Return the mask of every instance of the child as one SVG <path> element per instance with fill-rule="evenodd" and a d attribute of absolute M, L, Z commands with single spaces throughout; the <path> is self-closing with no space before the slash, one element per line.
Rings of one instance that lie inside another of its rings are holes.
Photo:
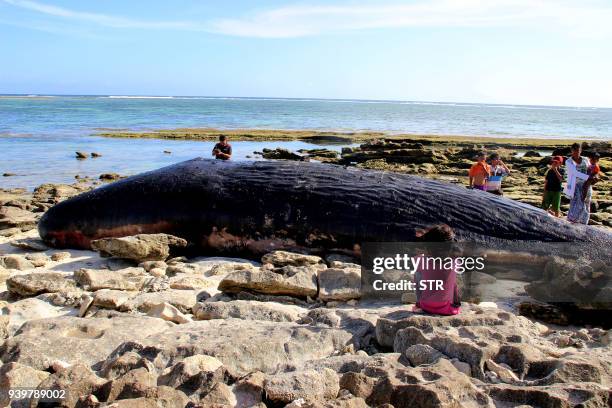
<path fill-rule="evenodd" d="M 544 191 L 542 204 L 542 208 L 557 217 L 560 217 L 560 209 L 562 189 L 562 184 L 564 173 L 563 169 L 561 167 L 563 163 L 563 158 L 560 156 L 553 156 L 550 163 L 550 167 L 545 176 Z"/>
<path fill-rule="evenodd" d="M 506 165 L 501 159 L 498 153 L 492 153 L 490 156 L 490 175 L 487 184 L 486 191 L 498 195 L 503 195 L 501 185 L 503 178 L 510 174 L 510 169 Z"/>
<path fill-rule="evenodd" d="M 583 185 L 582 192 L 582 200 L 585 202 L 589 187 L 597 183 L 599 180 L 600 167 L 598 163 L 600 158 L 599 152 L 594 152 L 589 155 L 589 164 L 588 168 L 587 173 L 589 177 Z"/>
<path fill-rule="evenodd" d="M 469 188 L 473 188 L 481 190 L 486 190 L 486 186 L 487 180 L 490 175 L 490 168 L 486 161 L 486 155 L 484 152 L 480 152 L 476 157 L 476 163 L 470 168 L 469 173 Z"/>
<path fill-rule="evenodd" d="M 411 311 L 416 312 L 424 311 L 428 313 L 440 315 L 456 315 L 460 313 L 460 308 L 461 304 L 456 281 L 456 273 L 454 269 L 437 269 L 434 267 L 421 267 L 416 273 L 415 278 L 415 282 L 417 286 L 417 302 Z M 448 225 L 442 224 L 428 229 L 417 234 L 417 240 L 421 242 L 429 242 L 448 243 L 449 247 L 454 239 L 454 232 Z M 443 290 L 420 290 L 419 283 L 422 280 L 443 280 Z M 451 250 L 449 249 L 449 257 Z"/>

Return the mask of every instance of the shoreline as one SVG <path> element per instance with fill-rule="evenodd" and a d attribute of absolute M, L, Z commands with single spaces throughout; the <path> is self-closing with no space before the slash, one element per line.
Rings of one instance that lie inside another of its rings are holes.
<path fill-rule="evenodd" d="M 522 147 L 552 149 L 564 146 L 568 143 L 579 142 L 610 142 L 610 140 L 577 136 L 573 138 L 560 136 L 556 137 L 540 136 L 542 137 L 512 136 L 436 134 L 406 133 L 401 133 L 385 131 L 345 131 L 306 129 L 260 129 L 256 128 L 234 129 L 205 128 L 179 128 L 138 130 L 99 128 L 89 136 L 95 136 L 113 138 L 129 138 L 171 140 L 216 141 L 220 135 L 226 135 L 233 141 L 294 141 L 332 143 L 347 143 L 351 144 L 368 141 L 374 139 L 407 139 L 417 142 L 422 141 L 435 142 L 445 144 L 476 144 L 495 145 L 500 147 L 517 148 Z"/>

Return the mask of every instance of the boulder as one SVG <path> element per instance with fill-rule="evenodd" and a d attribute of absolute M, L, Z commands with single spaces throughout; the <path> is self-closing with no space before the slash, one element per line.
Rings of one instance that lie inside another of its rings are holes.
<path fill-rule="evenodd" d="M 225 262 L 223 263 L 216 264 L 206 271 L 206 276 L 224 276 L 232 272 L 243 270 L 252 270 L 256 267 L 253 264 L 244 262 Z"/>
<path fill-rule="evenodd" d="M 12 228 L 0 229 L 0 237 L 11 237 L 15 235 L 19 234 L 23 231 L 19 228 L 14 227 Z"/>
<path fill-rule="evenodd" d="M 280 295 L 286 295 L 299 297 L 316 296 L 318 290 L 317 279 L 317 274 L 319 269 L 316 265 L 298 267 L 294 266 L 285 266 L 278 272 L 265 269 L 235 271 L 226 276 L 219 284 L 219 290 L 228 293 L 237 293 L 246 290 L 265 294 Z"/>
<path fill-rule="evenodd" d="M 414 344 L 405 350 L 404 354 L 410 363 L 414 366 L 433 364 L 437 362 L 440 358 L 444 358 L 444 355 L 435 349 L 430 346 L 423 344 Z"/>
<path fill-rule="evenodd" d="M 587 407 L 605 407 L 610 401 L 609 390 L 601 387 L 586 385 L 575 385 L 569 386 L 559 385 L 544 387 L 527 387 L 515 385 L 501 384 L 490 384 L 485 389 L 489 396 L 495 401 L 497 406 L 530 407 L 574 407 L 578 406 Z"/>
<path fill-rule="evenodd" d="M 38 252 L 45 251 L 49 249 L 47 245 L 40 239 L 36 238 L 26 238 L 19 240 L 11 241 L 10 244 L 15 247 L 21 249 L 28 251 L 34 251 Z"/>
<path fill-rule="evenodd" d="M 118 271 L 85 269 L 81 269 L 73 273 L 78 284 L 89 290 L 94 291 L 102 289 L 127 290 L 129 291 L 140 290 L 148 279 L 148 276 L 142 268 L 129 268 Z"/>
<path fill-rule="evenodd" d="M 525 288 L 528 294 L 535 299 L 544 302 L 570 302 L 581 308 L 610 310 L 612 306 L 612 266 L 608 263 L 598 260 L 592 261 L 586 258 L 568 259 L 553 256 L 546 264 L 542 279 L 529 283 Z"/>
<path fill-rule="evenodd" d="M 401 364 L 396 358 L 397 354 L 390 355 L 378 355 L 370 356 L 363 367 L 349 371 L 342 375 L 340 383 L 341 387 L 351 392 L 354 396 L 362 398 L 367 402 L 368 406 L 382 406 L 407 407 L 481 407 L 494 408 L 493 402 L 486 393 L 478 389 L 467 376 L 461 373 L 446 359 L 441 359 L 431 365 L 415 367 L 407 367 Z"/>
<path fill-rule="evenodd" d="M 90 188 L 83 186 L 76 186 L 64 184 L 53 184 L 47 183 L 39 186 L 34 189 L 33 200 L 40 204 L 55 204 Z"/>
<path fill-rule="evenodd" d="M 169 284 L 170 288 L 175 289 L 186 289 L 191 290 L 215 287 L 217 286 L 217 282 L 211 280 L 199 275 L 189 274 L 180 274 L 169 279 Z"/>
<path fill-rule="evenodd" d="M 163 302 L 152 306 L 147 313 L 148 316 L 160 318 L 164 320 L 173 322 L 179 324 L 191 322 L 191 318 L 187 316 L 182 313 L 175 307 L 165 302 Z"/>
<path fill-rule="evenodd" d="M 230 387 L 222 382 L 217 382 L 207 394 L 200 400 L 200 404 L 204 407 L 235 407 L 237 403 L 237 400 Z"/>
<path fill-rule="evenodd" d="M 129 300 L 137 295 L 137 292 L 133 292 L 120 290 L 106 289 L 103 289 L 96 291 L 93 297 L 93 305 L 98 307 L 112 309 L 118 309 L 122 306 Z"/>
<path fill-rule="evenodd" d="M 63 361 L 69 364 L 81 363 L 91 366 L 105 359 L 120 344 L 127 341 L 136 341 L 144 338 L 151 334 L 163 331 L 169 328 L 172 324 L 156 318 L 133 316 L 118 316 L 111 319 L 87 319 L 75 317 L 64 316 L 29 321 L 23 324 L 18 333 L 5 341 L 0 348 L 0 355 L 3 362 L 16 362 L 30 366 L 37 369 L 46 370 L 57 360 Z"/>
<path fill-rule="evenodd" d="M 262 263 L 269 263 L 275 266 L 280 267 L 289 265 L 294 266 L 302 266 L 315 265 L 323 262 L 319 256 L 301 254 L 278 250 L 264 255 L 262 258 Z"/>
<path fill-rule="evenodd" d="M 0 207 L 0 230 L 12 228 L 18 228 L 23 231 L 35 228 L 38 220 L 38 215 L 26 210 L 15 207 L 5 206 Z"/>
<path fill-rule="evenodd" d="M 7 328 L 8 334 L 12 336 L 22 325 L 28 321 L 56 317 L 73 314 L 75 309 L 56 306 L 49 302 L 38 298 L 26 298 L 7 304 L 3 311 L 8 316 Z"/>
<path fill-rule="evenodd" d="M 53 389 L 65 391 L 65 398 L 57 400 L 55 406 L 68 408 L 75 407 L 80 398 L 97 392 L 105 381 L 94 373 L 87 365 L 80 363 L 61 368 L 49 376 L 39 384 L 39 389 Z M 31 407 L 43 406 L 42 402 L 39 406 L 39 399 L 33 398 L 30 404 Z"/>
<path fill-rule="evenodd" d="M 187 246 L 187 241 L 181 238 L 166 234 L 140 234 L 138 235 L 115 238 L 106 238 L 95 240 L 91 242 L 92 249 L 96 250 L 103 256 L 112 256 L 120 258 L 129 259 L 139 262 L 160 260 L 161 261 L 165 260 L 169 257 L 171 248 L 181 248 Z"/>
<path fill-rule="evenodd" d="M 14 269 L 22 271 L 32 269 L 35 267 L 32 263 L 23 256 L 19 255 L 8 255 L 0 258 L 0 265 L 2 265 L 8 269 Z"/>
<path fill-rule="evenodd" d="M 345 301 L 353 299 L 359 299 L 361 296 L 361 269 L 352 267 L 342 268 L 334 268 L 323 269 L 318 272 L 319 291 L 318 298 L 324 301 Z"/>
<path fill-rule="evenodd" d="M 18 296 L 27 297 L 35 296 L 42 293 L 50 293 L 70 290 L 76 288 L 74 280 L 67 278 L 66 274 L 55 272 L 41 272 L 22 275 L 14 275 L 6 281 L 8 291 L 13 294 Z"/>
<path fill-rule="evenodd" d="M 238 401 L 240 401 L 242 406 L 250 407 L 254 407 L 264 403 L 262 403 L 266 375 L 260 371 L 255 371 L 237 379 L 234 385 L 233 391 Z"/>
<path fill-rule="evenodd" d="M 166 370 L 164 374 L 159 377 L 158 384 L 168 386 L 182 391 L 189 395 L 196 393 L 206 393 L 213 389 L 214 385 L 224 379 L 225 373 L 222 363 L 213 356 L 196 354 L 185 358 Z"/>
<path fill-rule="evenodd" d="M 100 181 L 101 180 L 108 181 L 115 181 L 121 179 L 122 177 L 120 174 L 116 173 L 104 173 L 99 176 Z"/>
<path fill-rule="evenodd" d="M 177 290 L 171 289 L 157 292 L 145 293 L 140 293 L 132 297 L 121 305 L 119 309 L 123 311 L 130 311 L 135 310 L 146 313 L 153 307 L 160 303 L 167 303 L 175 307 L 182 313 L 190 313 L 192 309 L 196 304 L 198 299 L 198 292 L 191 290 Z"/>
<path fill-rule="evenodd" d="M 206 302 L 198 303 L 193 309 L 194 318 L 197 320 L 205 320 L 235 318 L 247 320 L 260 320 L 282 322 L 286 322 L 297 321 L 304 309 L 297 306 L 283 304 L 272 302 L 264 302 L 240 300 L 225 302 Z"/>
<path fill-rule="evenodd" d="M 141 262 L 138 266 L 143 268 L 144 269 L 148 272 L 149 272 L 153 269 L 161 269 L 165 270 L 166 269 L 168 265 L 163 261 L 143 261 L 145 262 Z"/>
<path fill-rule="evenodd" d="M 29 254 L 25 255 L 26 259 L 31 262 L 34 267 L 42 267 L 46 265 L 47 263 L 51 261 L 50 257 L 44 254 L 40 253 L 33 253 L 35 254 Z"/>
<path fill-rule="evenodd" d="M 112 359 L 105 360 L 100 371 L 102 376 L 108 379 L 114 379 L 120 377 L 133 370 L 140 368 L 145 368 L 151 372 L 155 371 L 153 364 L 148 360 L 135 353 L 129 353 L 129 352 Z"/>
<path fill-rule="evenodd" d="M 324 400 L 336 398 L 340 389 L 338 376 L 335 372 L 327 368 L 323 368 L 320 372 L 309 370 L 277 374 L 268 377 L 264 384 L 265 397 L 274 404 L 286 404 L 301 398 L 315 398 Z"/>
<path fill-rule="evenodd" d="M 409 312 L 389 314 L 377 322 L 376 333 L 379 344 L 388 344 L 393 337 L 393 351 L 403 353 L 415 345 L 427 345 L 451 359 L 455 358 L 460 362 L 469 364 L 471 376 L 484 380 L 485 376 L 485 362 L 491 358 L 497 363 L 506 363 L 511 365 L 520 375 L 524 375 L 532 363 L 543 358 L 545 348 L 541 350 L 530 343 L 530 338 L 539 336 L 541 329 L 535 323 L 495 308 L 481 308 L 474 305 L 463 309 L 461 314 L 454 316 L 437 316 L 414 314 Z"/>
<path fill-rule="evenodd" d="M 283 148 L 279 148 L 273 149 L 264 148 L 261 153 L 255 152 L 256 154 L 260 154 L 264 159 L 281 160 L 288 160 L 303 161 L 307 159 L 303 156 Z"/>
<path fill-rule="evenodd" d="M 462 305 L 462 310 L 460 314 L 455 316 L 437 316 L 414 313 L 406 309 L 393 312 L 383 316 L 377 320 L 376 327 L 376 337 L 379 344 L 384 347 L 393 347 L 396 335 L 399 330 L 409 327 L 414 327 L 428 331 L 435 327 L 490 326 L 501 326 L 506 325 L 513 319 L 510 313 L 496 309 L 478 308 L 480 307 L 469 305 Z"/>
<path fill-rule="evenodd" d="M 9 406 L 10 399 L 6 391 L 10 389 L 19 388 L 25 388 L 36 389 L 40 383 L 48 377 L 50 373 L 43 371 L 37 370 L 28 366 L 17 363 L 11 362 L 0 367 L 0 389 L 4 391 L 0 393 L 0 406 L 7 407 Z M 20 402 L 26 403 L 27 399 L 15 400 L 14 398 L 13 404 L 22 403 Z"/>
<path fill-rule="evenodd" d="M 157 376 L 144 367 L 140 367 L 132 370 L 122 375 L 103 384 L 97 393 L 100 399 L 104 401 L 111 402 L 121 399 L 127 399 L 145 397 L 149 394 L 149 390 L 157 386 Z"/>
<path fill-rule="evenodd" d="M 214 356 L 219 360 L 232 372 L 243 375 L 255 370 L 268 373 L 275 372 L 289 363 L 293 366 L 299 366 L 310 360 L 329 356 L 340 351 L 353 341 L 353 335 L 342 329 L 303 326 L 295 323 L 241 320 L 231 319 L 200 321 L 178 325 L 163 332 L 149 336 L 139 341 L 130 341 L 119 347 L 109 359 L 128 352 L 144 353 L 155 357 L 153 362 L 159 369 L 163 369 L 171 362 L 175 362 L 187 357 L 199 354 Z"/>

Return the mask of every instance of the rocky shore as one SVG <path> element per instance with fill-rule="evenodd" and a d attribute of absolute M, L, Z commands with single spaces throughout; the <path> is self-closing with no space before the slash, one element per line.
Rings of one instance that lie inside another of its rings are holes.
<path fill-rule="evenodd" d="M 276 251 L 256 260 L 180 256 L 184 240 L 163 234 L 96 240 L 92 245 L 95 251 L 59 250 L 48 248 L 37 238 L 36 221 L 51 205 L 93 187 L 87 182 L 70 185 L 42 185 L 30 194 L 22 190 L 0 191 L 0 360 L 0 406 L 125 407 L 429 407 L 608 407 L 612 402 L 612 337 L 607 327 L 565 325 L 552 306 L 531 298 L 523 291 L 497 303 L 464 303 L 460 316 L 440 317 L 410 312 L 410 304 L 362 300 L 359 261 L 337 253 L 325 257 Z M 459 146 L 447 151 L 424 143 L 380 141 L 342 152 L 342 156 L 326 159 L 368 167 L 382 165 L 386 168 L 423 174 L 421 168 L 437 167 L 426 175 L 460 182 L 463 177 L 441 163 L 462 163 L 469 149 L 483 146 Z M 8 401 L 8 388 L 66 389 L 66 398 L 55 404 L 34 399 Z M 522 173 L 540 172 L 542 157 L 525 158 L 509 154 L 507 162 Z M 525 191 L 524 181 L 542 177 L 536 174 L 515 180 L 517 190 Z M 423 157 L 434 162 L 407 162 L 402 158 Z M 607 207 L 600 191 L 597 200 L 602 211 Z M 512 195 L 510 179 L 505 194 Z"/>

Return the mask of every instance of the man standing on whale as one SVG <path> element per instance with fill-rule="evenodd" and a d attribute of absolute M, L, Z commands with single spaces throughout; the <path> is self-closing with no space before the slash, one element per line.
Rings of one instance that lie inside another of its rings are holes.
<path fill-rule="evenodd" d="M 221 135 L 219 138 L 219 143 L 215 144 L 213 149 L 212 154 L 216 159 L 227 160 L 231 159 L 232 152 L 232 148 L 230 144 L 229 144 L 225 135 Z"/>

